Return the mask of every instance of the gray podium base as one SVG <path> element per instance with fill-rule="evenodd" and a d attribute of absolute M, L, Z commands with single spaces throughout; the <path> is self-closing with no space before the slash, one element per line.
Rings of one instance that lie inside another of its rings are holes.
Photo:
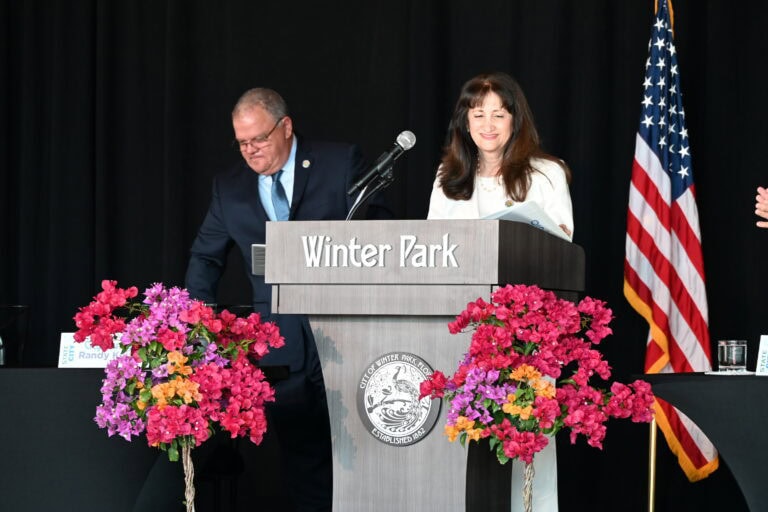
<path fill-rule="evenodd" d="M 407 446 L 394 446 L 376 439 L 369 431 L 358 411 L 358 390 L 366 370 L 385 354 L 396 352 L 413 353 L 433 368 L 450 375 L 469 346 L 469 334 L 451 335 L 446 325 L 456 317 L 396 316 L 311 316 L 310 320 L 318 347 L 327 391 L 333 441 L 333 512 L 353 512 L 430 511 L 435 510 L 460 512 L 465 510 L 465 486 L 467 451 L 457 442 L 450 444 L 443 432 L 447 408 L 443 405 L 433 429 L 419 441 Z"/>

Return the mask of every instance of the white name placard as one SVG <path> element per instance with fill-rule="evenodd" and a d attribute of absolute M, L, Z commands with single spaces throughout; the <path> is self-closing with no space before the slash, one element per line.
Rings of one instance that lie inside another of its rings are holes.
<path fill-rule="evenodd" d="M 756 364 L 756 375 L 761 376 L 768 376 L 768 335 L 761 335 L 757 359 Z"/>
<path fill-rule="evenodd" d="M 117 347 L 103 352 L 101 348 L 91 346 L 89 339 L 81 343 L 74 342 L 74 333 L 61 333 L 60 340 L 60 346 L 58 364 L 58 368 L 104 368 L 109 361 L 121 355 L 120 347 Z"/>

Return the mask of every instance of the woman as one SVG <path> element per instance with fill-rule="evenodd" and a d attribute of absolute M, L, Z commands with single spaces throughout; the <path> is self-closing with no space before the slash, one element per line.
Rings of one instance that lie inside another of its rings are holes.
<path fill-rule="evenodd" d="M 507 74 L 497 72 L 478 76 L 464 83 L 449 126 L 449 138 L 431 195 L 428 219 L 464 219 L 481 218 L 519 202 L 535 201 L 571 239 L 573 231 L 572 207 L 568 186 L 570 171 L 562 161 L 543 152 L 528 104 L 519 85 Z M 534 457 L 533 509 L 537 512 L 554 512 L 558 510 L 557 487 L 557 469 L 555 443 L 552 438 L 548 446 Z M 512 511 L 523 511 L 523 504 L 521 494 L 524 465 L 515 461 L 512 473 Z"/>
<path fill-rule="evenodd" d="M 530 110 L 521 88 L 509 75 L 499 72 L 477 76 L 464 84 L 449 126 L 449 138 L 431 195 L 428 219 L 464 219 L 481 218 L 523 201 L 535 201 L 571 238 L 573 230 L 572 206 L 568 187 L 571 172 L 562 161 L 543 152 Z"/>

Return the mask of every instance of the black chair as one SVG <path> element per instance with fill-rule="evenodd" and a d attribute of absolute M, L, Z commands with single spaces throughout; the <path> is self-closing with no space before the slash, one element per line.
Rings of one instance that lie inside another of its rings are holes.
<path fill-rule="evenodd" d="M 24 344 L 27 336 L 28 322 L 28 312 L 29 308 L 27 305 L 7 304 L 0 304 L 0 366 L 15 367 L 22 367 L 23 353 Z"/>

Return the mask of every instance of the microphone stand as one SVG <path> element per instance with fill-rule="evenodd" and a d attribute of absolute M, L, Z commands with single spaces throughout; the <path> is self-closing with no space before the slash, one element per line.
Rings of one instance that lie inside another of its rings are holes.
<path fill-rule="evenodd" d="M 355 202 L 351 208 L 345 220 L 352 220 L 358 209 L 370 199 L 373 195 L 387 187 L 394 181 L 393 162 L 365 186 L 358 196 Z"/>

